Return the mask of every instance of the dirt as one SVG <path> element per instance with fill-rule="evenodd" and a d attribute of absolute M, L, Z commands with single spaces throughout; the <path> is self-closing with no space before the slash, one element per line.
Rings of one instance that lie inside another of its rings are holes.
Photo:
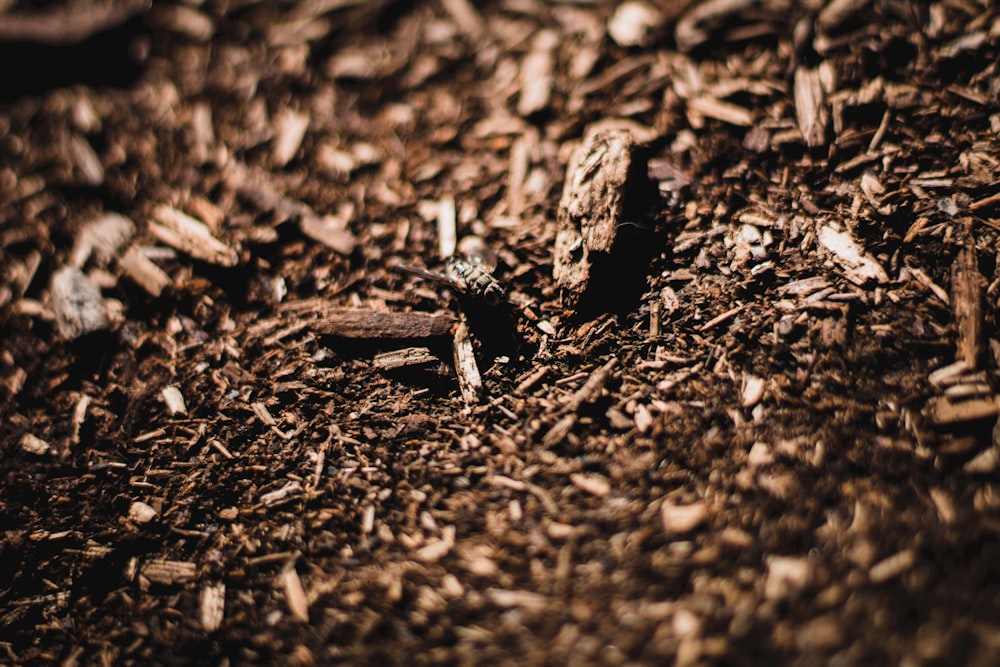
<path fill-rule="evenodd" d="M 762 1 L 661 3 L 437 2 L 138 3 L 102 15 L 109 5 L 71 0 L 49 3 L 0 2 L 0 89 L 0 457 L 0 661 L 12 664 L 994 664 L 1000 647 L 1000 444 L 997 440 L 998 130 L 1000 12 L 994 2 Z M 450 221 L 459 236 L 478 235 L 499 255 L 496 269 L 455 284 L 400 268 L 444 274 Z M 583 273 L 554 268 L 557 235 L 603 216 L 613 241 Z M 598 122 L 625 129 L 628 165 L 611 168 L 600 151 L 570 159 Z M 583 162 L 582 182 L 608 168 L 593 201 L 567 175 Z M 593 207 L 566 212 L 576 194 Z"/>

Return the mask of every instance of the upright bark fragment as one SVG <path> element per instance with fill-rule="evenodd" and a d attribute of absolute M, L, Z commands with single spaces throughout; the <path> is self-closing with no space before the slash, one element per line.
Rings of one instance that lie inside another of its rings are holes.
<path fill-rule="evenodd" d="M 558 227 L 555 245 L 554 277 L 563 292 L 569 305 L 575 305 L 586 290 L 591 278 L 591 270 L 595 259 L 610 254 L 615 243 L 624 208 L 627 182 L 634 168 L 637 140 L 627 124 L 601 124 L 588 130 L 583 142 L 574 152 L 569 163 L 557 217 Z"/>
<path fill-rule="evenodd" d="M 952 268 L 952 303 L 959 336 L 958 345 L 958 359 L 965 362 L 969 369 L 977 368 L 982 349 L 983 318 L 982 309 L 982 299 L 983 279 L 979 271 L 975 246 L 970 241 L 960 254 Z"/>

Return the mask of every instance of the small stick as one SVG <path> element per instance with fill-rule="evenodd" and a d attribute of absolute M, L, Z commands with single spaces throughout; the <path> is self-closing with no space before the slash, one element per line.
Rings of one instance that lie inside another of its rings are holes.
<path fill-rule="evenodd" d="M 459 385 L 463 398 L 468 405 L 477 403 L 483 390 L 482 380 L 475 357 L 472 343 L 466 322 L 463 320 L 458 326 L 454 335 L 454 359 Z"/>

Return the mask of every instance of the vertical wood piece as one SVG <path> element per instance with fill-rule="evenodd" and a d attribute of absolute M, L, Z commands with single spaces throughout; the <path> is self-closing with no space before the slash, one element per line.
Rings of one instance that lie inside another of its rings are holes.
<path fill-rule="evenodd" d="M 958 359 L 964 361 L 970 370 L 977 368 L 982 354 L 983 326 L 982 300 L 983 280 L 978 268 L 977 252 L 973 243 L 969 241 L 952 266 L 952 303 L 958 334 Z"/>

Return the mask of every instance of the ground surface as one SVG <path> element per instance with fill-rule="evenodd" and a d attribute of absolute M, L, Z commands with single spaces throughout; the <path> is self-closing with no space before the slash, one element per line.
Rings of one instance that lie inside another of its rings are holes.
<path fill-rule="evenodd" d="M 578 664 L 993 664 L 1000 649 L 1000 456 L 995 446 L 996 325 L 1000 11 L 987 2 L 705 2 L 648 15 L 649 34 L 608 3 L 498 2 L 261 3 L 211 0 L 122 14 L 81 42 L 5 34 L 0 137 L 1 360 L 0 661 L 13 663 Z M 567 163 L 590 124 L 612 118 L 631 119 L 646 145 L 636 178 L 658 186 L 618 221 L 640 281 L 596 275 L 589 306 L 573 308 L 553 281 L 553 246 Z M 437 228 L 453 203 L 460 237 L 475 232 L 497 249 L 510 305 L 492 311 L 443 287 L 388 270 L 392 265 L 439 266 Z M 405 332 L 347 332 L 332 325 L 344 310 L 437 313 L 445 334 L 416 339 Z M 455 377 L 451 320 L 465 310 L 485 389 L 467 406 Z M 77 265 L 99 308 L 95 333 L 65 321 L 87 301 L 79 282 L 61 299 L 53 275 Z M 192 243 L 164 231 L 173 209 L 206 223 Z M 427 347 L 420 363 L 387 370 L 381 353 Z M 46 6 L 55 13 L 87 6 L 69 2 Z"/>

